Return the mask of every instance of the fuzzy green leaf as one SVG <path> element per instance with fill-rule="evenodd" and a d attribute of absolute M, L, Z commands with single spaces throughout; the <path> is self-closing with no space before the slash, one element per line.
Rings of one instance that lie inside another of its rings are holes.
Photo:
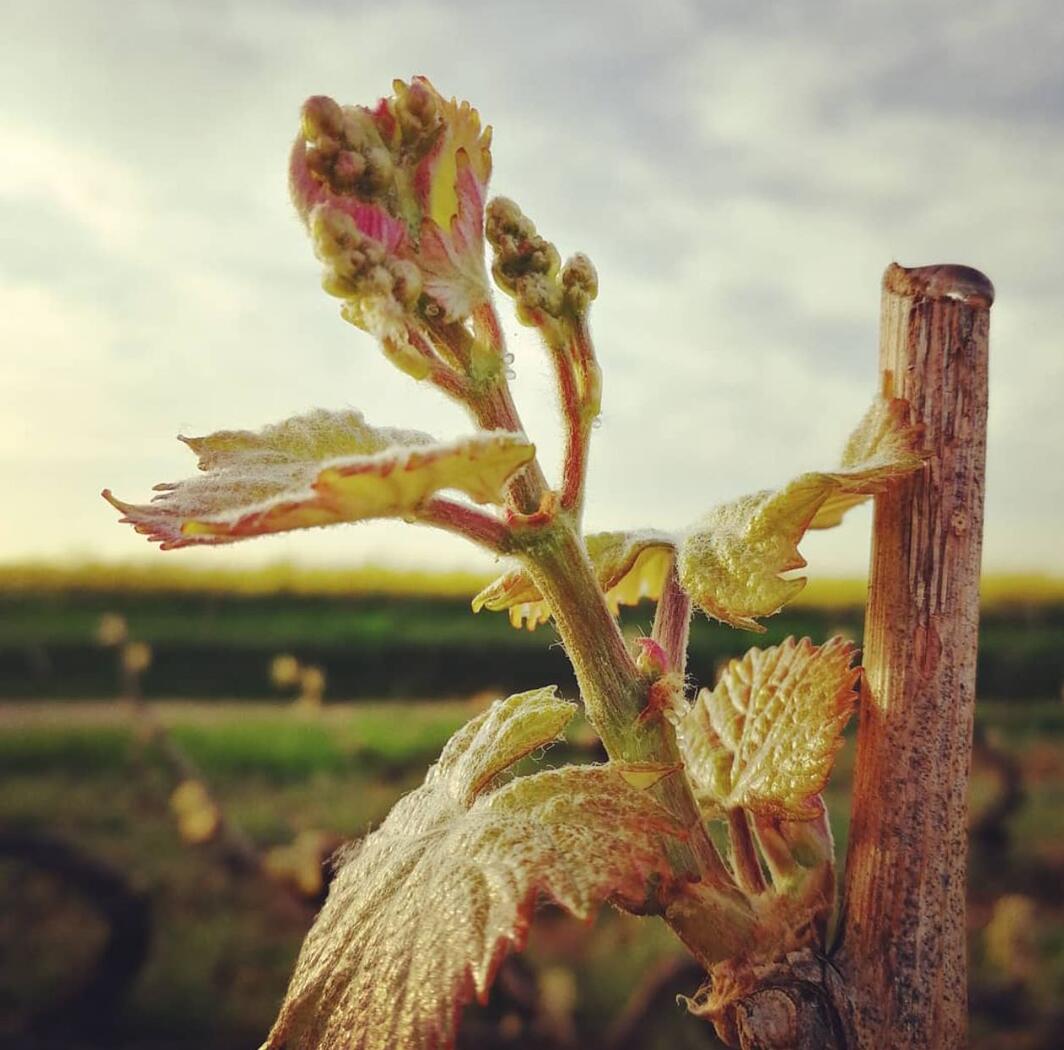
<path fill-rule="evenodd" d="M 921 467 L 924 458 L 918 450 L 919 431 L 907 423 L 908 405 L 905 401 L 877 399 L 848 441 L 840 468 L 830 473 L 804 473 L 779 490 L 764 490 L 716 507 L 690 530 L 681 545 L 677 565 L 681 584 L 707 615 L 737 627 L 759 632 L 764 630 L 757 619 L 776 613 L 804 588 L 805 578 L 788 578 L 781 575 L 807 565 L 797 546 L 809 528 L 827 528 L 839 523 L 847 510 L 861 503 L 893 481 Z"/>
<path fill-rule="evenodd" d="M 750 650 L 740 659 L 730 661 L 713 691 L 702 689 L 677 731 L 687 773 L 703 808 L 717 817 L 738 806 L 760 814 L 795 820 L 810 820 L 823 811 L 819 798 L 842 740 L 841 735 L 855 704 L 859 670 L 851 667 L 856 648 L 838 636 L 819 648 L 806 639 L 797 642 L 791 637 L 777 647 Z"/>
<path fill-rule="evenodd" d="M 103 494 L 136 529 L 167 549 L 189 545 L 226 543 L 268 533 L 382 517 L 416 517 L 420 504 L 442 489 L 458 489 L 478 502 L 502 502 L 505 482 L 534 456 L 534 448 L 521 434 L 485 433 L 448 443 L 437 443 L 425 433 L 370 427 L 359 413 L 319 410 L 258 431 L 221 431 L 202 438 L 183 439 L 198 457 L 201 475 L 180 482 L 155 486 L 159 493 L 149 504 L 133 505 Z"/>
<path fill-rule="evenodd" d="M 305 942 L 283 1005 L 266 1050 L 416 1050 L 451 1046 L 462 1006 L 476 996 L 483 1000 L 501 961 L 510 950 L 522 948 L 537 899 L 542 894 L 581 918 L 610 896 L 641 902 L 650 878 L 668 873 L 659 836 L 683 832 L 646 792 L 635 789 L 612 765 L 567 767 L 545 771 L 495 786 L 508 764 L 554 738 L 573 708 L 541 690 L 498 702 L 453 737 L 421 787 L 400 801 L 379 829 L 344 854 L 327 901 Z"/>
<path fill-rule="evenodd" d="M 597 579 L 615 615 L 621 605 L 636 605 L 644 598 L 659 599 L 675 550 L 675 542 L 670 536 L 649 529 L 629 532 L 617 531 L 589 534 L 585 541 Z M 530 631 L 550 619 L 550 609 L 526 571 L 519 568 L 504 574 L 490 584 L 473 599 L 472 605 L 475 613 L 484 608 L 494 611 L 508 610 L 513 627 L 527 626 Z"/>

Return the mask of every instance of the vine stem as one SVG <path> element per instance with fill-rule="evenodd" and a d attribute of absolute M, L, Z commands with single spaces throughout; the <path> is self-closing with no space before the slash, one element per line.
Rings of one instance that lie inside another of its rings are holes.
<path fill-rule="evenodd" d="M 673 557 L 657 605 L 651 638 L 660 645 L 668 661 L 668 670 L 683 676 L 686 671 L 692 605 L 690 598 L 679 582 L 675 561 Z M 698 860 L 700 871 L 711 873 L 711 877 L 723 879 L 722 872 L 730 878 L 718 851 L 709 836 L 696 803 L 695 807 L 696 821 L 690 826 L 690 845 Z M 686 793 L 693 795 L 688 783 Z M 678 776 L 686 777 L 681 771 Z"/>
<path fill-rule="evenodd" d="M 566 511 L 571 511 L 579 518 L 582 512 L 585 482 L 590 443 L 590 421 L 586 419 L 578 388 L 574 368 L 564 351 L 554 350 L 552 356 L 558 380 L 559 396 L 566 427 L 566 446 L 561 489 L 561 505 Z"/>
<path fill-rule="evenodd" d="M 417 521 L 455 533 L 499 555 L 505 554 L 511 549 L 512 533 L 508 526 L 497 517 L 470 505 L 443 497 L 432 497 L 421 505 L 417 513 Z"/>
<path fill-rule="evenodd" d="M 465 399 L 477 424 L 487 430 L 500 430 L 521 434 L 525 432 L 504 372 L 500 371 L 483 389 L 469 392 Z M 535 515 L 541 508 L 549 488 L 537 456 L 510 481 L 508 488 L 511 501 L 518 512 L 524 515 Z M 491 352 L 497 362 L 505 362 L 507 353 L 505 339 L 494 304 L 489 302 L 478 307 L 476 315 L 478 324 L 491 344 Z"/>
<path fill-rule="evenodd" d="M 585 314 L 571 319 L 570 337 L 565 347 L 553 347 L 551 351 L 559 386 L 559 394 L 567 430 L 561 501 L 562 508 L 572 512 L 577 522 L 582 518 L 592 426 L 600 411 L 601 397 L 601 375 Z"/>
<path fill-rule="evenodd" d="M 587 450 L 575 458 L 567 457 L 565 487 L 573 506 L 561 508 L 535 457 L 510 483 L 511 521 L 508 527 L 513 548 L 548 604 L 576 676 L 587 717 L 599 735 L 612 761 L 652 764 L 670 772 L 649 790 L 687 831 L 686 841 L 671 838 L 663 844 L 675 879 L 668 893 L 680 895 L 662 906 L 666 920 L 700 960 L 715 958 L 721 947 L 720 907 L 729 908 L 733 927 L 752 926 L 756 917 L 708 835 L 683 767 L 673 727 L 663 718 L 640 719 L 647 706 L 650 679 L 641 674 L 599 585 L 580 532 L 579 515 Z M 466 401 L 479 425 L 486 429 L 525 432 L 503 371 Z M 679 666 L 686 662 L 686 638 L 690 607 L 677 581 L 661 617 L 670 624 Z M 477 317 L 482 331 L 489 333 L 498 360 L 506 359 L 502 331 L 493 307 L 482 307 Z M 703 896 L 683 892 L 687 886 L 698 886 Z M 565 411 L 572 450 L 572 417 Z M 589 378 L 593 357 L 585 363 Z"/>
<path fill-rule="evenodd" d="M 647 706 L 649 682 L 638 670 L 596 580 L 585 547 L 564 515 L 522 556 L 527 570 L 549 604 L 579 684 L 589 720 L 599 734 L 611 759 L 616 761 L 654 764 L 675 770 L 652 789 L 660 801 L 688 829 L 688 842 L 671 850 L 670 855 L 677 876 L 706 881 L 710 886 L 734 892 L 735 882 L 708 835 L 683 767 L 673 728 L 664 717 L 640 719 Z"/>
<path fill-rule="evenodd" d="M 767 888 L 747 813 L 740 806 L 727 811 L 729 838 L 732 848 L 733 865 L 741 888 L 747 893 L 755 895 L 763 893 Z"/>
<path fill-rule="evenodd" d="M 691 613 L 691 600 L 680 584 L 675 560 L 673 556 L 657 606 L 652 631 L 652 638 L 659 643 L 669 659 L 669 670 L 684 675 L 686 671 Z"/>
<path fill-rule="evenodd" d="M 527 569 L 549 606 L 575 672 L 588 718 L 600 736 L 611 759 L 674 767 L 678 772 L 665 778 L 653 789 L 661 801 L 690 831 L 690 844 L 673 844 L 670 857 L 677 876 L 699 880 L 729 892 L 737 890 L 733 878 L 706 832 L 697 803 L 685 776 L 673 729 L 663 718 L 644 724 L 639 717 L 647 703 L 649 682 L 641 675 L 598 584 L 573 514 L 562 511 L 548 524 L 510 532 Z M 503 376 L 470 406 L 481 427 L 523 432 L 523 426 Z M 543 507 L 549 491 L 537 458 L 533 460 L 512 483 L 511 496 L 518 510 L 530 515 Z M 690 605 L 676 582 L 666 615 L 675 623 L 689 619 Z M 686 621 L 674 644 L 683 646 L 682 663 L 686 660 Z M 496 318 L 489 327 L 502 338 Z"/>

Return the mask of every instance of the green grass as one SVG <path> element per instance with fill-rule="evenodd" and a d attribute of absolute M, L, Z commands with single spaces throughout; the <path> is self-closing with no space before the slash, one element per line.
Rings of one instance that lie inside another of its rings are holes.
<path fill-rule="evenodd" d="M 123 869 L 154 901 L 156 926 L 151 958 L 133 992 L 115 1045 L 226 1050 L 257 1045 L 277 1006 L 308 918 L 283 906 L 257 879 L 234 879 L 210 848 L 182 846 L 167 811 L 171 779 L 131 731 L 120 705 L 22 705 L 5 708 L 0 725 L 0 825 L 51 830 Z M 448 735 L 475 710 L 466 701 L 427 704 L 372 703 L 329 708 L 315 716 L 276 706 L 163 704 L 160 715 L 203 772 L 230 819 L 261 846 L 285 843 L 301 830 L 323 829 L 349 838 L 380 822 L 398 796 L 414 787 Z M 1036 1001 L 1049 1003 L 1064 977 L 1064 932 L 1058 888 L 1064 873 L 1064 710 L 1033 703 L 981 705 L 979 716 L 1006 746 L 1032 763 L 1027 801 L 1012 822 L 1014 845 L 1009 856 L 995 859 L 975 891 L 976 925 L 984 922 L 995 895 L 1018 891 L 1038 899 L 1040 968 Z M 0 1043 L 19 1003 L 46 1002 L 57 984 L 89 959 L 102 934 L 92 914 L 65 897 L 61 887 L 32 879 L 8 862 L 0 865 L 0 936 L 20 945 L 20 953 L 0 952 Z M 676 949 L 667 930 L 655 920 L 637 920 L 607 911 L 591 929 L 547 913 L 535 928 L 528 956 L 534 968 L 576 988 L 583 1031 L 602 1031 L 646 968 Z M 828 796 L 840 848 L 845 841 L 848 786 L 853 757 L 852 740 L 843 751 Z M 649 1049 L 693 1047 L 690 1023 L 671 1009 Z M 978 768 L 974 796 L 983 799 L 993 787 Z M 980 1016 L 990 1048 L 1001 1029 Z M 565 749 L 553 750 L 548 761 L 565 759 Z M 979 980 L 999 979 L 982 966 Z M 981 933 L 975 928 L 972 943 L 978 953 Z"/>
<path fill-rule="evenodd" d="M 272 647 L 308 644 L 325 647 L 355 642 L 366 645 L 401 640 L 408 645 L 453 644 L 495 636 L 520 644 L 529 635 L 511 631 L 505 617 L 485 615 L 475 618 L 467 602 L 450 599 L 390 597 L 337 598 L 282 595 L 277 597 L 201 594 L 136 594 L 116 595 L 95 593 L 13 594 L 0 592 L 0 640 L 6 645 L 53 644 L 94 644 L 100 616 L 107 612 L 122 612 L 136 637 L 151 644 L 200 644 Z"/>
<path fill-rule="evenodd" d="M 325 669 L 329 698 L 439 697 L 491 688 L 509 693 L 553 681 L 572 690 L 572 673 L 549 625 L 533 633 L 511 629 L 505 616 L 491 613 L 472 614 L 466 602 L 449 598 L 268 594 L 229 595 L 209 592 L 0 591 L 0 698 L 107 698 L 115 692 L 116 656 L 94 640 L 101 615 L 119 611 L 128 622 L 132 636 L 153 646 L 155 656 L 142 684 L 152 698 L 259 699 L 272 695 L 268 671 L 272 657 L 285 651 Z M 978 671 L 982 695 L 1004 698 L 1058 699 L 1064 680 L 1064 607 L 1045 605 L 983 614 Z M 692 624 L 690 669 L 702 684 L 713 681 L 718 663 L 755 645 L 775 644 L 790 634 L 819 641 L 838 631 L 859 639 L 861 632 L 860 608 L 794 606 L 766 622 L 766 634 L 759 636 L 714 624 L 699 615 Z M 649 603 L 624 613 L 624 629 L 631 635 L 649 631 Z"/>
<path fill-rule="evenodd" d="M 372 775 L 382 768 L 401 768 L 431 761 L 454 730 L 470 717 L 474 709 L 465 701 L 419 704 L 370 703 L 330 707 L 323 712 L 306 714 L 281 704 L 240 705 L 158 704 L 152 708 L 206 776 L 228 778 L 255 774 L 282 781 L 305 778 L 314 774 L 356 772 Z M 84 776 L 127 767 L 137 747 L 132 722 L 124 705 L 115 703 L 56 707 L 31 703 L 7 706 L 0 728 L 0 765 L 7 774 L 55 770 Z"/>

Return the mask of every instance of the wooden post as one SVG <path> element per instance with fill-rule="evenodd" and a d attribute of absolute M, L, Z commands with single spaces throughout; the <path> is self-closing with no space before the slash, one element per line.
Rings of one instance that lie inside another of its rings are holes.
<path fill-rule="evenodd" d="M 929 460 L 922 472 L 877 498 L 864 654 L 865 680 L 862 697 L 840 951 L 834 959 L 847 984 L 857 1047 L 899 1050 L 955 1050 L 966 1044 L 966 820 L 974 699 L 986 433 L 988 323 L 994 288 L 985 276 L 967 267 L 948 265 L 906 269 L 894 264 L 884 272 L 879 360 L 886 395 L 908 399 L 914 420 L 922 424 Z"/>

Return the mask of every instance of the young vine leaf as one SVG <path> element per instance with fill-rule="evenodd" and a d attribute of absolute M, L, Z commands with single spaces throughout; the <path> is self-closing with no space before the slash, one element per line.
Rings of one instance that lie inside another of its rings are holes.
<path fill-rule="evenodd" d="M 616 531 L 590 534 L 584 538 L 596 577 L 614 614 L 621 605 L 636 605 L 644 598 L 659 599 L 675 550 L 675 541 L 666 534 L 650 530 L 631 532 Z M 517 568 L 499 577 L 476 595 L 472 602 L 474 613 L 484 608 L 494 611 L 508 610 L 512 626 L 519 628 L 525 625 L 531 630 L 550 619 L 550 610 L 533 581 L 524 569 Z"/>
<path fill-rule="evenodd" d="M 797 546 L 808 529 L 832 527 L 840 522 L 845 511 L 869 498 L 893 480 L 917 470 L 923 463 L 917 429 L 907 424 L 908 406 L 905 401 L 880 398 L 875 402 L 848 441 L 840 467 L 836 471 L 804 473 L 779 490 L 764 490 L 716 507 L 689 532 L 680 547 L 678 568 L 681 584 L 707 615 L 733 626 L 759 632 L 765 630 L 756 619 L 776 613 L 805 587 L 805 578 L 785 578 L 781 574 L 807 565 Z"/>
<path fill-rule="evenodd" d="M 826 782 L 845 727 L 855 704 L 859 669 L 851 667 L 855 652 L 853 644 L 838 637 L 816 647 L 807 638 L 797 642 L 791 637 L 777 647 L 749 650 L 743 658 L 730 661 L 713 691 L 703 689 L 678 727 L 678 737 L 687 773 L 699 802 L 705 813 L 720 817 L 739 806 L 756 814 L 797 821 L 814 819 L 824 810 L 819 794 Z"/>
<path fill-rule="evenodd" d="M 195 544 L 220 544 L 267 533 L 382 517 L 416 517 L 419 505 L 441 489 L 458 489 L 479 503 L 502 502 L 504 483 L 533 457 L 535 448 L 521 435 L 494 431 L 443 444 L 420 432 L 373 428 L 356 412 L 316 411 L 258 431 L 221 431 L 202 438 L 182 438 L 198 457 L 202 475 L 176 483 L 156 486 L 159 493 L 149 504 L 130 504 L 103 493 L 133 527 L 167 549 Z"/>
<path fill-rule="evenodd" d="M 668 873 L 659 837 L 683 832 L 649 794 L 628 784 L 617 765 L 569 766 L 520 777 L 498 787 L 500 776 L 520 757 L 556 738 L 576 707 L 557 699 L 551 687 L 501 700 L 452 737 L 421 787 L 400 801 L 378 829 L 343 855 L 326 904 L 305 941 L 282 1009 L 265 1047 L 316 1050 L 401 1050 L 452 1045 L 461 1008 L 475 996 L 483 999 L 506 952 L 522 948 L 538 896 L 544 895 L 580 918 L 610 896 L 642 902 L 650 879 Z"/>

